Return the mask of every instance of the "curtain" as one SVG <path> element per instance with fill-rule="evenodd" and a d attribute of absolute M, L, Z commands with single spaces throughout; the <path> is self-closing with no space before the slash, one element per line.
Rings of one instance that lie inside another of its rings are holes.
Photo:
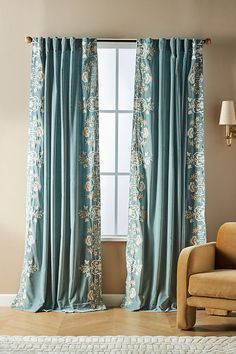
<path fill-rule="evenodd" d="M 100 191 L 98 125 L 98 78 L 96 41 L 91 39 L 57 38 L 33 38 L 32 51 L 29 128 L 27 208 L 27 219 L 24 263 L 19 291 L 12 305 L 16 308 L 29 311 L 64 311 L 68 312 L 98 310 L 104 309 L 101 294 L 101 258 L 100 235 Z"/>
<path fill-rule="evenodd" d="M 128 240 L 126 252 L 127 267 L 126 296 L 122 306 L 132 310 L 147 309 L 145 310 L 167 311 L 176 307 L 176 275 L 178 255 L 183 248 L 192 244 L 202 243 L 206 242 L 205 228 L 204 150 L 203 80 L 203 66 L 202 49 L 202 40 L 174 39 L 140 39 L 137 44 L 133 132 L 132 141 Z"/>

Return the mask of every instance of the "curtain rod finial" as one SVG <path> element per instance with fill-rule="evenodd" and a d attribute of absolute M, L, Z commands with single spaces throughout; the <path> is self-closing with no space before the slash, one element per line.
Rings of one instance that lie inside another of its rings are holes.
<path fill-rule="evenodd" d="M 28 45 L 29 44 L 32 42 L 32 37 L 28 36 L 25 37 L 25 41 Z"/>
<path fill-rule="evenodd" d="M 206 45 L 210 45 L 211 43 L 211 39 L 210 38 L 206 38 L 204 41 L 204 42 Z"/>

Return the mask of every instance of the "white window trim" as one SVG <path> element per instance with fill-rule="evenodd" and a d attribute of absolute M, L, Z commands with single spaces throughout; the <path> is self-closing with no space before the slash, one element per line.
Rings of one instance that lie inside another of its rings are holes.
<path fill-rule="evenodd" d="M 121 173 L 117 173 L 118 165 L 118 145 L 117 147 L 118 141 L 118 113 L 133 113 L 133 110 L 118 110 L 118 88 L 119 66 L 118 49 L 122 49 L 125 48 L 130 49 L 134 49 L 137 47 L 135 42 L 98 42 L 97 45 L 98 48 L 109 48 L 116 49 L 116 105 L 114 110 L 100 110 L 99 113 L 115 113 L 115 123 L 116 127 L 115 132 L 116 136 L 115 137 L 116 145 L 115 152 L 116 150 L 115 163 L 115 173 L 101 173 L 101 175 L 115 175 L 115 184 L 116 188 L 115 193 L 115 200 L 117 201 L 118 185 L 117 180 L 119 175 L 124 175 L 128 176 L 131 174 L 127 172 Z M 101 242 L 127 242 L 127 235 L 101 235 Z M 117 230 L 117 203 L 116 201 L 115 208 L 115 230 Z"/>
<path fill-rule="evenodd" d="M 137 46 L 136 42 L 104 42 L 101 41 L 97 42 L 97 48 L 108 48 L 121 49 L 125 48 L 130 49 L 136 49 L 137 47 Z"/>
<path fill-rule="evenodd" d="M 103 235 L 105 236 L 101 236 L 101 242 L 127 242 L 128 236 L 123 235 L 121 236 L 109 236 Z"/>

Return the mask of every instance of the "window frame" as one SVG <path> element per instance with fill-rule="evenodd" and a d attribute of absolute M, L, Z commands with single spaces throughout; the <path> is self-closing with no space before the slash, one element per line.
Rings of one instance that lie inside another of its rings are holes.
<path fill-rule="evenodd" d="M 99 110 L 99 116 L 101 112 L 102 113 L 110 113 L 114 114 L 115 118 L 115 172 L 100 172 L 100 176 L 114 176 L 115 178 L 115 235 L 101 235 L 101 242 L 127 242 L 127 235 L 117 235 L 118 219 L 118 176 L 130 176 L 130 172 L 118 172 L 118 130 L 119 114 L 125 113 L 133 115 L 133 110 L 119 110 L 119 49 L 136 49 L 137 47 L 136 42 L 97 42 L 97 48 L 106 49 L 116 49 L 116 66 L 115 89 L 115 110 Z"/>

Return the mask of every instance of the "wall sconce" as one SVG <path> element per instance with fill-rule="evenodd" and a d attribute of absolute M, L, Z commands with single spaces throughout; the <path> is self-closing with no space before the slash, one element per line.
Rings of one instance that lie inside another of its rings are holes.
<path fill-rule="evenodd" d="M 225 137 L 227 144 L 228 147 L 230 147 L 232 142 L 232 138 L 235 137 L 236 137 L 236 127 L 231 127 L 234 125 L 236 125 L 236 119 L 234 106 L 234 102 L 232 100 L 230 101 L 222 101 L 221 111 L 220 116 L 219 125 L 225 125 Z"/>

